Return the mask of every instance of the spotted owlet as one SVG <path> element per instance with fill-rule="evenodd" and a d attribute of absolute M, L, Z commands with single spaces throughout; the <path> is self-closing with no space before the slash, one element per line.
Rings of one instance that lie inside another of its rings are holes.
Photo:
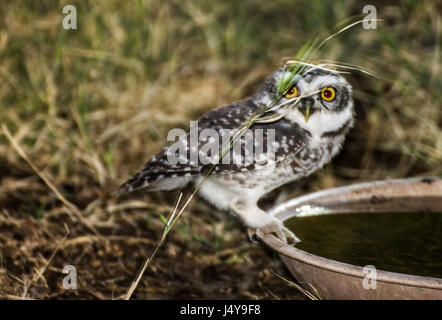
<path fill-rule="evenodd" d="M 116 194 L 126 193 L 143 188 L 150 190 L 170 190 L 185 187 L 189 182 L 198 185 L 207 174 L 207 179 L 202 183 L 198 194 L 219 209 L 229 211 L 241 219 L 250 230 L 258 230 L 263 233 L 273 233 L 282 241 L 292 240 L 297 242 L 297 237 L 279 221 L 258 207 L 257 202 L 263 195 L 280 186 L 306 176 L 321 168 L 339 152 L 346 134 L 353 124 L 354 112 L 351 86 L 341 75 L 333 71 L 312 67 L 294 76 L 292 72 L 284 67 L 274 72 L 265 82 L 258 93 L 248 98 L 214 110 L 204 116 L 192 125 L 189 132 L 182 135 L 176 142 L 153 157 L 144 165 L 142 169 L 120 187 Z M 267 113 L 250 127 L 233 145 L 226 149 L 226 141 L 231 141 L 240 128 L 263 108 L 267 108 Z M 281 83 L 292 77 L 289 86 L 281 93 Z"/>

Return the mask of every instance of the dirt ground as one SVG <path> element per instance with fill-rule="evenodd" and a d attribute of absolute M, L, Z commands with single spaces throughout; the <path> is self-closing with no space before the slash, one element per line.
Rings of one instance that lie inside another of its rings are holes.
<path fill-rule="evenodd" d="M 147 201 L 135 200 L 131 203 L 117 203 L 115 199 L 108 199 L 100 195 L 86 210 L 88 214 L 86 221 L 98 231 L 102 239 L 93 234 L 84 224 L 66 210 L 57 206 L 42 218 L 37 219 L 13 210 L 3 209 L 0 218 L 0 230 L 1 258 L 0 262 L 1 296 L 10 299 L 119 299 L 126 293 L 146 257 L 151 254 L 156 241 L 160 238 L 163 227 Z M 243 227 L 232 217 L 217 212 L 204 204 L 198 203 L 190 208 L 172 232 L 147 271 L 132 298 L 139 299 L 304 299 L 298 290 L 274 274 L 293 280 L 274 253 L 262 244 L 249 242 Z M 61 271 L 68 264 L 76 267 L 78 281 L 76 290 L 63 289 L 63 279 L 68 275 Z M 35 178 L 35 196 L 44 197 L 45 186 Z M 32 200 L 28 196 L 26 200 L 31 206 Z M 170 209 L 164 206 L 164 214 Z M 108 209 L 102 209 L 105 202 Z"/>

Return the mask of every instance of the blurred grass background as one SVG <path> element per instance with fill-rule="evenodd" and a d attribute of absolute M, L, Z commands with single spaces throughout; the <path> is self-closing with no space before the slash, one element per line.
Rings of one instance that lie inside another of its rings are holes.
<path fill-rule="evenodd" d="M 355 89 L 357 120 L 340 155 L 321 172 L 272 194 L 262 205 L 270 205 L 298 194 L 356 182 L 419 175 L 442 175 L 441 53 L 442 3 L 437 1 L 293 1 L 289 0 L 221 1 L 186 0 L 180 1 L 141 0 L 135 1 L 20 1 L 1 2 L 0 12 L 0 122 L 6 126 L 34 164 L 55 183 L 67 199 L 79 207 L 88 222 L 116 247 L 109 250 L 71 214 L 14 150 L 4 135 L 0 135 L 0 296 L 12 298 L 115 298 L 125 292 L 162 229 L 158 214 L 167 214 L 173 206 L 176 194 L 152 193 L 116 199 L 109 194 L 164 145 L 167 132 L 176 127 L 188 129 L 189 122 L 218 106 L 239 100 L 259 90 L 262 81 L 287 58 L 292 57 L 306 41 L 318 35 L 325 38 L 351 17 L 357 18 L 365 4 L 376 5 L 379 21 L 377 30 L 365 30 L 359 26 L 340 34 L 328 44 L 321 58 L 356 64 L 379 74 L 380 80 L 355 72 L 347 77 Z M 248 243 L 240 224 L 229 216 L 217 213 L 201 201 L 194 201 L 138 290 L 137 298 L 299 298 L 296 291 L 271 274 L 271 269 L 289 277 L 281 264 L 264 248 Z M 79 266 L 79 290 L 63 291 L 61 268 L 68 262 Z M 62 25 L 62 7 L 73 4 L 78 14 L 77 30 L 63 30 Z M 67 242 L 62 242 L 65 222 L 70 230 Z M 45 266 L 44 275 L 34 280 L 36 272 Z M 61 248 L 48 264 L 48 259 L 59 244 Z"/>

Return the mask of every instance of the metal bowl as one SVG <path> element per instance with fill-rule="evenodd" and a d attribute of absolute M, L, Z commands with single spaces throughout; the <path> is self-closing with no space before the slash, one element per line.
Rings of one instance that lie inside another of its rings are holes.
<path fill-rule="evenodd" d="M 376 289 L 365 289 L 363 284 L 366 277 L 363 267 L 344 263 L 314 255 L 279 241 L 274 235 L 268 234 L 259 236 L 263 242 L 279 253 L 281 259 L 293 275 L 303 287 L 313 293 L 318 292 L 321 298 L 330 299 L 442 299 L 442 279 L 376 270 Z M 293 199 L 278 206 L 269 213 L 283 221 L 295 216 L 349 212 L 442 212 L 442 178 L 426 177 L 372 182 L 325 190 Z"/>

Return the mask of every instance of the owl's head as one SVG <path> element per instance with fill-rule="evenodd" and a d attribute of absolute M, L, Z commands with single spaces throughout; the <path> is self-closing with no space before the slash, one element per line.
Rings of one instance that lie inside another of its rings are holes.
<path fill-rule="evenodd" d="M 254 102 L 261 106 L 270 104 L 277 98 L 276 112 L 284 112 L 287 119 L 297 124 L 301 127 L 313 133 L 319 134 L 336 130 L 346 124 L 351 127 L 353 120 L 354 111 L 352 95 L 352 87 L 340 74 L 333 71 L 311 67 L 299 74 L 293 75 L 292 71 L 286 68 L 282 68 L 272 74 L 265 82 L 261 90 L 254 98 Z"/>

